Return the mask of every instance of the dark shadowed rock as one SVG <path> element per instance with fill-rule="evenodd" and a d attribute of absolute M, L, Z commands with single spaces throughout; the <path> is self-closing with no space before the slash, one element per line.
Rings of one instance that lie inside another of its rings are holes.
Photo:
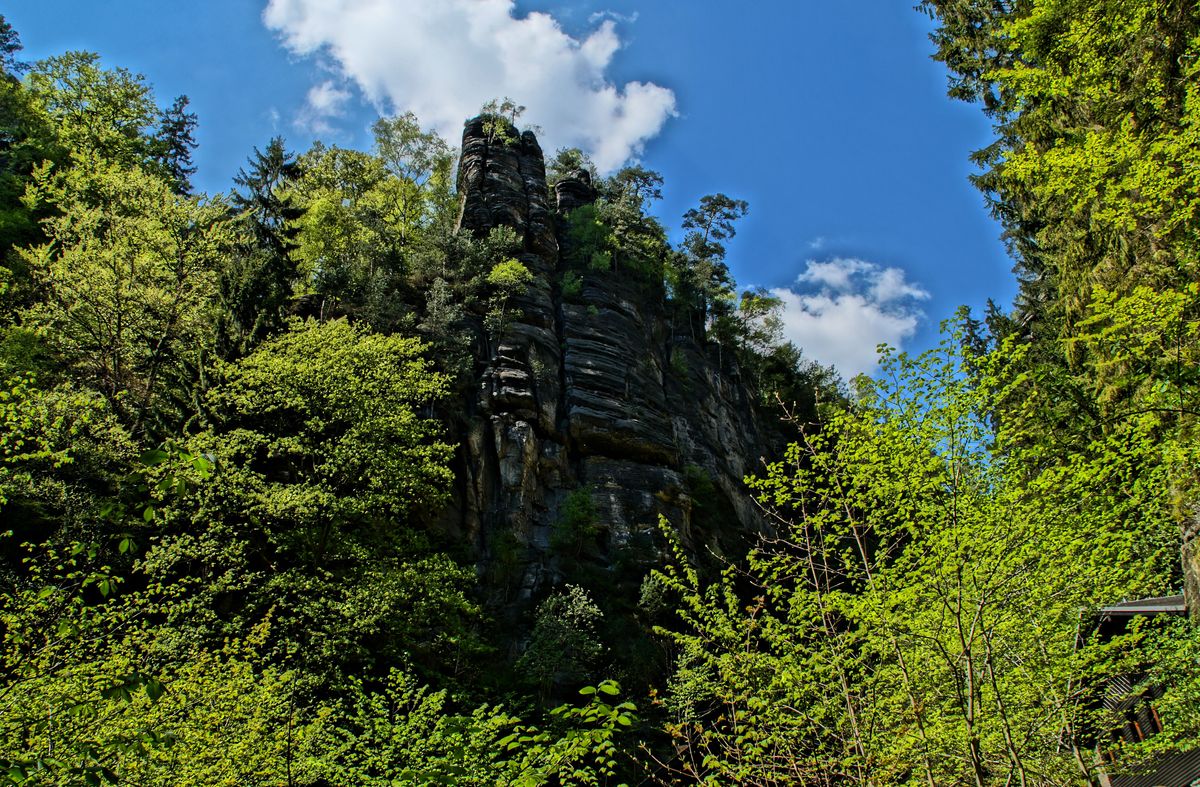
<path fill-rule="evenodd" d="M 564 578 L 554 539 L 565 500 L 582 488 L 590 495 L 598 529 L 597 543 L 577 548 L 603 570 L 618 558 L 648 565 L 659 561 L 658 516 L 666 516 L 691 550 L 722 550 L 721 541 L 747 540 L 766 525 L 744 491 L 743 476 L 761 469 L 761 457 L 775 454 L 777 431 L 761 417 L 751 395 L 728 369 L 723 374 L 713 351 L 672 330 L 659 293 L 617 273 L 587 271 L 581 291 L 566 303 L 557 286 L 562 267 L 554 213 L 548 209 L 543 155 L 534 135 L 474 118 L 465 125 L 459 173 L 460 227 L 482 236 L 496 226 L 513 227 L 524 240 L 520 259 L 536 276 L 528 291 L 512 299 L 518 315 L 478 362 L 477 386 L 459 425 L 461 440 L 456 498 L 448 514 L 447 530 L 474 540 L 485 572 L 516 544 L 521 554 L 512 592 L 527 599 Z M 585 173 L 560 181 L 555 190 L 559 214 L 593 201 L 596 195 Z"/>
<path fill-rule="evenodd" d="M 563 215 L 579 207 L 593 203 L 597 197 L 596 191 L 592 185 L 590 174 L 585 170 L 578 170 L 571 176 L 561 180 L 554 186 L 556 199 L 557 211 Z"/>

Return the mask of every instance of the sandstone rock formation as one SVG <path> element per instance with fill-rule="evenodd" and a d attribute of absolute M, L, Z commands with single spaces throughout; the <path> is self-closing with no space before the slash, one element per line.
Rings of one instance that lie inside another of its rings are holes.
<path fill-rule="evenodd" d="M 591 184 L 580 175 L 556 185 L 556 211 L 550 208 L 542 152 L 533 134 L 493 129 L 479 117 L 466 123 L 458 178 L 462 228 L 481 235 L 498 226 L 513 227 L 524 241 L 519 259 L 534 275 L 534 283 L 515 301 L 520 312 L 477 365 L 476 387 L 460 423 L 462 441 L 456 497 L 448 525 L 474 543 L 484 567 L 506 561 L 513 568 L 512 591 L 517 599 L 533 597 L 564 577 L 552 543 L 565 500 L 582 489 L 590 495 L 599 534 L 586 547 L 587 558 L 602 566 L 622 557 L 648 564 L 658 560 L 658 517 L 665 515 L 691 550 L 720 549 L 765 527 L 744 489 L 743 476 L 761 470 L 761 458 L 778 452 L 776 417 L 759 413 L 751 394 L 730 369 L 718 369 L 715 353 L 671 329 L 662 294 L 611 272 L 584 271 L 581 292 L 564 299 L 560 285 L 564 263 L 559 252 L 564 213 L 596 199 Z M 712 493 L 698 499 L 697 479 Z"/>
<path fill-rule="evenodd" d="M 573 176 L 562 180 L 555 184 L 556 206 L 560 215 L 564 215 L 574 209 L 594 202 L 597 196 L 591 182 L 591 175 L 585 170 L 578 170 Z"/>

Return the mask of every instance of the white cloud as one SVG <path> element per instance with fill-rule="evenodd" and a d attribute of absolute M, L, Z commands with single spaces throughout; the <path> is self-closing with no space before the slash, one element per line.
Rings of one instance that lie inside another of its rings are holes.
<path fill-rule="evenodd" d="M 286 46 L 296 55 L 326 55 L 384 112 L 411 111 L 450 140 L 457 141 L 464 121 L 490 99 L 508 96 L 529 108 L 522 121 L 542 127 L 542 143 L 549 152 L 561 146 L 577 146 L 589 152 L 602 172 L 614 170 L 638 153 L 676 111 L 673 91 L 649 82 L 613 83 L 605 74 L 622 42 L 611 19 L 603 21 L 584 38 L 571 37 L 550 14 L 536 12 L 517 19 L 512 0 L 271 0 L 262 14 L 266 25 L 279 33 Z"/>
<path fill-rule="evenodd" d="M 890 267 L 877 272 L 873 279 L 871 286 L 871 299 L 880 303 L 887 303 L 909 299 L 924 300 L 930 298 L 929 293 L 918 285 L 907 282 L 905 272 L 898 268 Z"/>
<path fill-rule="evenodd" d="M 876 345 L 884 343 L 898 347 L 914 334 L 923 314 L 915 303 L 929 298 L 929 293 L 918 285 L 908 281 L 903 270 L 893 267 L 885 268 L 868 261 L 849 258 L 836 258 L 824 261 L 809 260 L 793 287 L 771 290 L 784 303 L 783 320 L 785 337 L 799 346 L 807 357 L 836 367 L 847 380 L 861 373 L 871 374 L 877 367 Z"/>
<path fill-rule="evenodd" d="M 350 92 L 337 86 L 332 80 L 327 80 L 310 88 L 306 96 L 306 101 L 297 118 L 297 124 L 318 133 L 327 133 L 332 130 L 328 120 L 343 116 L 345 107 L 351 96 Z"/>
<path fill-rule="evenodd" d="M 846 291 L 852 289 L 855 283 L 852 279 L 859 274 L 868 272 L 876 268 L 873 264 L 862 260 L 842 258 L 835 258 L 829 261 L 821 262 L 810 260 L 806 263 L 806 269 L 796 280 L 798 284 L 813 284 L 839 292 Z"/>
<path fill-rule="evenodd" d="M 639 17 L 639 12 L 635 11 L 629 14 L 623 14 L 610 10 L 604 10 L 590 14 L 588 21 L 592 24 L 605 19 L 611 19 L 616 21 L 632 23 L 637 21 Z"/>

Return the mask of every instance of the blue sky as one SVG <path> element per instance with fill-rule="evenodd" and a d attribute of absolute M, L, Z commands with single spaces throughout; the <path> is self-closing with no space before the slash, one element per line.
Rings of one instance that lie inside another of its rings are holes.
<path fill-rule="evenodd" d="M 936 343 L 938 324 L 963 303 L 978 309 L 990 297 L 1007 306 L 1016 288 L 997 228 L 969 181 L 969 152 L 989 142 L 990 129 L 978 109 L 945 98 L 945 68 L 930 59 L 929 20 L 896 0 L 825 3 L 767 0 L 738 5 L 710 0 L 574 0 L 206 0 L 202 3 L 9 0 L 3 12 L 21 35 L 29 60 L 80 48 L 101 53 L 105 64 L 144 73 L 162 103 L 186 93 L 200 118 L 197 187 L 210 192 L 225 191 L 253 148 L 282 133 L 293 149 L 303 150 L 314 140 L 367 148 L 369 123 L 381 112 L 412 110 L 455 142 L 459 122 L 488 97 L 508 95 L 529 107 L 526 118 L 544 128 L 544 145 L 579 144 L 610 168 L 633 156 L 666 177 L 665 197 L 655 211 L 670 228 L 704 194 L 720 191 L 749 201 L 751 209 L 728 248 L 731 267 L 739 282 L 773 288 L 786 300 L 788 332 L 812 358 L 837 364 L 846 375 L 871 370 L 875 344 L 883 340 L 916 351 Z"/>

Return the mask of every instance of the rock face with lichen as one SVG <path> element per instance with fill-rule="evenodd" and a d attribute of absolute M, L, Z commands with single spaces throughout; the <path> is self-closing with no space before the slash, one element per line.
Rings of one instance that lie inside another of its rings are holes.
<path fill-rule="evenodd" d="M 547 187 L 542 150 L 532 133 L 498 128 L 478 117 L 466 123 L 458 178 L 462 228 L 481 236 L 500 225 L 514 228 L 523 242 L 518 259 L 534 275 L 531 286 L 513 299 L 516 315 L 477 361 L 476 386 L 458 426 L 462 432 L 455 498 L 446 525 L 473 543 L 485 569 L 501 575 L 507 598 L 530 598 L 563 579 L 562 543 L 572 541 L 569 551 L 601 569 L 621 561 L 650 564 L 659 558 L 658 519 L 664 515 L 691 550 L 724 550 L 765 527 L 744 489 L 743 477 L 761 470 L 763 458 L 778 450 L 778 417 L 761 413 L 734 369 L 719 367 L 716 351 L 693 340 L 686 325 L 673 330 L 661 290 L 608 271 L 586 271 L 568 299 L 561 293 L 565 214 L 596 199 L 585 172 L 556 184 L 553 199 Z M 583 535 L 563 534 L 565 505 L 586 495 L 594 521 Z"/>

